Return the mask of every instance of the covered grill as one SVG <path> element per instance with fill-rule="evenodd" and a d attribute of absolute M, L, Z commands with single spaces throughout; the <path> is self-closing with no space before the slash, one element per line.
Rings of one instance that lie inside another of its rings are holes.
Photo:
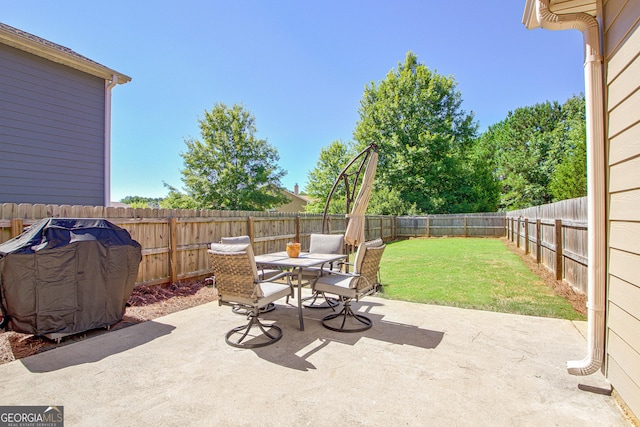
<path fill-rule="evenodd" d="M 141 256 L 141 247 L 128 232 L 104 219 L 85 219 L 49 218 L 38 221 L 17 237 L 0 245 L 0 285 L 2 308 L 8 322 L 7 329 L 24 333 L 49 336 L 54 338 L 114 324 L 121 320 L 128 300 L 134 288 Z"/>

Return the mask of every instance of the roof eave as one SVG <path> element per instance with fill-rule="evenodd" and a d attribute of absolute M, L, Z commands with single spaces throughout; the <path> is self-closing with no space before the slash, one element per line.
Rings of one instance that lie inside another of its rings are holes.
<path fill-rule="evenodd" d="M 0 42 L 7 45 L 32 54 L 86 73 L 106 80 L 110 82 L 115 74 L 118 84 L 124 84 L 131 81 L 131 77 L 97 63 L 80 58 L 66 53 L 57 49 L 42 44 L 35 41 L 24 38 L 0 28 Z"/>

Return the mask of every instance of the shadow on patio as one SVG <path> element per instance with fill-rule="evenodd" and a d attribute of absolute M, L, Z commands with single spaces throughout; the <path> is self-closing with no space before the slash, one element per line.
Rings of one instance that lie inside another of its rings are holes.
<path fill-rule="evenodd" d="M 261 358 L 288 368 L 301 370 L 316 369 L 308 360 L 313 354 L 325 350 L 331 343 L 355 346 L 361 339 L 369 339 L 397 345 L 408 345 L 426 349 L 435 349 L 442 340 L 445 333 L 422 328 L 409 324 L 385 320 L 384 314 L 375 314 L 374 309 L 384 307 L 383 303 L 365 300 L 353 304 L 354 310 L 367 315 L 373 322 L 373 327 L 366 331 L 358 333 L 341 333 L 332 331 L 325 328 L 319 322 L 323 318 L 330 310 L 304 309 L 305 323 L 305 331 L 298 331 L 297 308 L 292 306 L 279 305 L 277 310 L 261 315 L 261 319 L 275 322 L 283 328 L 285 333 L 281 341 L 272 346 L 257 348 L 252 350 Z"/>

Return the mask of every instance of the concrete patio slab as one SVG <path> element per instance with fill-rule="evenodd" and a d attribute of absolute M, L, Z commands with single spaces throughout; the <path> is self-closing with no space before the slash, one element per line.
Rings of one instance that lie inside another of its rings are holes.
<path fill-rule="evenodd" d="M 66 426 L 281 426 L 285 425 L 440 426 L 504 425 L 515 426 L 629 426 L 607 391 L 611 389 L 599 373 L 588 377 L 570 376 L 565 369 L 566 361 L 583 358 L 587 344 L 576 323 L 570 321 L 496 313 L 395 301 L 371 297 L 354 305 L 374 319 L 374 326 L 364 333 L 342 334 L 324 329 L 319 320 L 327 311 L 305 309 L 305 331 L 298 331 L 297 309 L 280 302 L 276 310 L 263 316 L 266 320 L 275 321 L 283 328 L 284 337 L 274 345 L 252 350 L 235 349 L 224 343 L 224 332 L 246 320 L 214 302 L 151 321 L 108 333 L 0 366 L 2 385 L 1 405 L 63 405 Z"/>

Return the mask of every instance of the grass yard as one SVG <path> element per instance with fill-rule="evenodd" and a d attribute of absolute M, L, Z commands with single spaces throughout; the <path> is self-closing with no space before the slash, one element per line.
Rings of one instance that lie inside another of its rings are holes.
<path fill-rule="evenodd" d="M 379 295 L 385 298 L 466 308 L 574 320 L 585 320 L 585 316 L 577 312 L 566 299 L 558 295 L 539 277 L 531 272 L 519 257 L 510 251 L 500 239 L 482 238 L 434 238 L 398 241 L 388 244 L 381 262 L 380 271 L 383 290 Z"/>

